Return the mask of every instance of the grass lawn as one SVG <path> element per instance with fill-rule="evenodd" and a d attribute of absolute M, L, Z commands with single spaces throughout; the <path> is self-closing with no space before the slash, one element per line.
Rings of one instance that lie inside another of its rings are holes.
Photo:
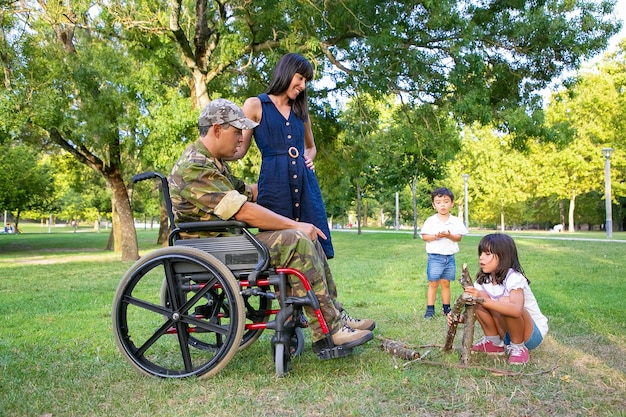
<path fill-rule="evenodd" d="M 259 341 L 237 354 L 224 370 L 211 379 L 162 380 L 138 375 L 116 349 L 111 330 L 111 304 L 117 284 L 131 264 L 119 261 L 119 255 L 103 251 L 109 234 L 84 231 L 77 233 L 27 233 L 20 235 L 0 235 L 0 314 L 4 327 L 0 334 L 0 416 L 384 416 L 626 416 L 626 309 L 625 305 L 626 235 L 615 233 L 613 241 L 603 240 L 603 234 L 573 234 L 577 240 L 565 240 L 570 234 L 513 234 L 532 287 L 551 329 L 543 344 L 531 353 L 530 363 L 520 367 L 509 366 L 505 358 L 471 355 L 472 369 L 457 369 L 462 330 L 458 332 L 453 353 L 443 353 L 437 346 L 444 345 L 447 328 L 443 314 L 429 321 L 423 319 L 426 291 L 424 243 L 408 233 L 383 232 L 358 234 L 345 231 L 333 233 L 337 258 L 330 261 L 341 297 L 351 315 L 376 319 L 375 335 L 405 342 L 437 365 L 416 362 L 408 365 L 381 350 L 376 340 L 357 350 L 355 356 L 320 362 L 309 348 L 292 362 L 290 375 L 276 379 L 270 345 L 271 331 L 264 333 Z M 461 263 L 468 263 L 473 276 L 477 267 L 476 247 L 480 237 L 478 232 L 463 239 L 457 261 L 459 275 Z M 142 229 L 138 233 L 142 254 L 155 248 L 156 232 Z M 517 376 L 500 376 L 482 368 L 520 371 Z M 458 281 L 452 284 L 453 300 L 462 292 Z M 482 335 L 477 325 L 475 337 Z"/>

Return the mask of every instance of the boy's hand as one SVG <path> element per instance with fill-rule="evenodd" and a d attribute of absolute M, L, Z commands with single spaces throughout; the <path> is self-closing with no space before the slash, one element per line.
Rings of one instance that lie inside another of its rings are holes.
<path fill-rule="evenodd" d="M 451 234 L 450 230 L 446 230 L 448 231 L 441 231 L 436 234 L 437 238 L 449 238 Z"/>

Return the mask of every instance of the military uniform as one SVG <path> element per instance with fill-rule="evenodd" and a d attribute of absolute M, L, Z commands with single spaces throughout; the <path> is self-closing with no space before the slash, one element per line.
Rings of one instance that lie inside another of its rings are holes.
<path fill-rule="evenodd" d="M 173 209 L 177 222 L 224 220 L 232 219 L 246 201 L 252 201 L 251 188 L 239 179 L 233 176 L 227 164 L 213 157 L 200 140 L 187 147 L 173 168 L 168 179 Z M 318 240 L 313 241 L 305 234 L 297 230 L 281 230 L 277 231 L 264 231 L 257 234 L 257 238 L 269 248 L 271 266 L 298 269 L 307 277 L 320 303 L 322 313 L 332 334 L 342 326 L 340 313 L 336 305 L 337 290 L 323 250 Z M 305 310 L 310 321 L 313 343 L 324 337 L 319 323 L 311 307 L 305 306 Z M 296 296 L 304 296 L 306 291 L 298 278 L 292 277 L 290 284 Z"/>

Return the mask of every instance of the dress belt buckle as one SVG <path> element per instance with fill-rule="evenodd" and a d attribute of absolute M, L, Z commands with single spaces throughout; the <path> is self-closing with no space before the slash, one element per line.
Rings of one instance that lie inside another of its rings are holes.
<path fill-rule="evenodd" d="M 298 149 L 294 147 L 290 147 L 288 150 L 288 152 L 289 156 L 295 159 L 296 158 L 298 158 L 299 154 L 299 153 Z"/>

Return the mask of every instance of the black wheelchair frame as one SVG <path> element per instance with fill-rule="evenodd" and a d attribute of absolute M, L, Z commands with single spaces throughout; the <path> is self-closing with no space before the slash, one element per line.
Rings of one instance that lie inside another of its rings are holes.
<path fill-rule="evenodd" d="M 166 177 L 157 172 L 146 172 L 133 176 L 132 183 L 150 179 L 160 180 L 171 229 L 168 239 L 168 246 L 156 250 L 140 258 L 126 273 L 118 285 L 113 301 L 112 324 L 115 341 L 125 359 L 141 374 L 166 378 L 181 378 L 193 376 L 207 378 L 216 374 L 224 368 L 237 352 L 255 342 L 266 328 L 275 331 L 271 341 L 276 374 L 281 377 L 287 374 L 292 356 L 300 354 L 304 348 L 304 337 L 300 318 L 304 305 L 312 307 L 324 333 L 323 348 L 317 353 L 318 359 L 329 359 L 349 355 L 353 349 L 334 345 L 318 301 L 307 278 L 300 271 L 289 268 L 272 268 L 269 264 L 270 257 L 268 249 L 248 230 L 245 223 L 237 221 L 192 222 L 175 224 L 171 201 Z M 307 291 L 304 297 L 289 296 L 289 276 L 299 279 Z M 187 239 L 182 238 L 181 233 L 218 232 L 228 236 Z M 272 308 L 273 299 L 278 302 L 278 308 Z"/>

